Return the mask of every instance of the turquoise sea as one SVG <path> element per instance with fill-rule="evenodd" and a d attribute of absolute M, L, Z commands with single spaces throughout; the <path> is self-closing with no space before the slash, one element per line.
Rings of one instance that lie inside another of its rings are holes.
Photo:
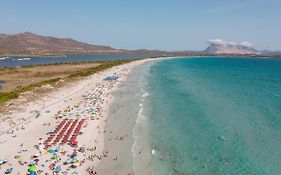
<path fill-rule="evenodd" d="M 281 175 L 281 59 L 269 58 L 228 58 L 202 57 L 200 58 L 182 58 L 159 61 L 150 66 L 141 82 L 143 90 L 141 109 L 142 117 L 146 123 L 144 126 L 148 127 L 145 132 L 147 140 L 145 142 L 149 144 L 151 155 L 148 166 L 150 166 L 152 174 L 159 175 L 254 175 Z"/>

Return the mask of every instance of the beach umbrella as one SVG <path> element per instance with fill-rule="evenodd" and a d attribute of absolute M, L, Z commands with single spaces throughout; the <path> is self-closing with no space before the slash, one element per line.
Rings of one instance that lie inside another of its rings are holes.
<path fill-rule="evenodd" d="M 73 163 L 75 163 L 79 161 L 75 158 L 73 159 L 72 160 Z"/>
<path fill-rule="evenodd" d="M 42 144 L 43 145 L 39 145 L 39 150 L 41 150 L 41 152 L 44 148 L 44 145 Z"/>
<path fill-rule="evenodd" d="M 31 163 L 30 161 L 28 165 L 35 165 L 36 163 L 36 161 L 31 161 Z"/>
<path fill-rule="evenodd" d="M 50 164 L 49 167 L 49 169 L 53 170 L 54 168 L 54 164 Z"/>
<path fill-rule="evenodd" d="M 71 158 L 73 158 L 77 156 L 77 152 L 75 151 L 74 151 L 71 156 Z"/>
<path fill-rule="evenodd" d="M 56 160 L 58 158 L 56 156 L 52 156 L 51 158 L 52 160 Z"/>
<path fill-rule="evenodd" d="M 29 168 L 29 172 L 36 171 L 36 166 L 35 165 L 31 165 Z"/>
<path fill-rule="evenodd" d="M 55 151 L 59 152 L 61 149 L 61 148 L 62 147 L 58 146 Z"/>
<path fill-rule="evenodd" d="M 5 160 L 0 160 L 0 165 L 4 164 L 8 162 L 8 160 L 4 159 Z"/>
<path fill-rule="evenodd" d="M 34 154 L 35 159 L 36 158 L 40 156 L 40 155 L 39 151 L 38 153 Z"/>
<path fill-rule="evenodd" d="M 58 173 L 62 170 L 61 169 L 59 166 L 55 168 L 56 173 Z"/>
<path fill-rule="evenodd" d="M 69 166 L 72 168 L 76 168 L 77 166 L 73 164 L 74 165 Z"/>
<path fill-rule="evenodd" d="M 79 162 L 75 162 L 74 164 L 77 168 L 78 167 L 81 165 Z"/>
<path fill-rule="evenodd" d="M 73 158 L 77 156 L 76 154 L 73 154 L 69 157 Z"/>
<path fill-rule="evenodd" d="M 36 171 L 32 171 L 28 174 L 31 175 L 37 175 Z"/>
<path fill-rule="evenodd" d="M 72 159 L 69 159 L 64 162 L 67 164 L 68 164 L 72 162 Z"/>
<path fill-rule="evenodd" d="M 78 151 L 82 152 L 82 153 L 86 151 L 86 147 L 84 145 L 78 149 L 80 150 Z"/>
<path fill-rule="evenodd" d="M 50 148 L 49 153 L 54 154 L 55 152 L 55 150 L 51 149 Z"/>
<path fill-rule="evenodd" d="M 5 173 L 6 174 L 10 174 L 12 172 L 13 168 L 10 168 L 6 170 Z"/>

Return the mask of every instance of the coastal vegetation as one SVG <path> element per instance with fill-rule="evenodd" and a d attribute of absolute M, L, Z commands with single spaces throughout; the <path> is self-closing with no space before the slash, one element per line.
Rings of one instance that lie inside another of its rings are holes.
<path fill-rule="evenodd" d="M 38 68 L 42 71 L 42 67 L 46 67 L 46 69 L 49 69 L 55 66 L 58 70 L 59 69 L 66 66 L 81 65 L 85 64 L 85 65 L 89 64 L 92 66 L 89 66 L 83 69 L 78 69 L 74 71 L 65 72 L 61 72 L 61 76 L 57 74 L 57 77 L 43 80 L 38 82 L 29 84 L 24 86 L 17 86 L 17 87 L 6 92 L 0 92 L 0 104 L 19 97 L 21 93 L 27 92 L 43 86 L 48 84 L 52 85 L 58 82 L 63 79 L 66 80 L 72 80 L 76 78 L 83 77 L 85 77 L 115 66 L 131 62 L 132 60 L 128 59 L 126 60 L 125 60 L 102 61 L 93 63 L 69 63 L 55 64 L 35 66 L 34 65 L 21 67 L 17 68 L 3 68 L 0 73 L 3 75 L 4 73 L 8 74 L 15 73 L 26 70 L 26 69 L 31 68 Z M 44 72 L 40 71 L 42 72 L 33 73 L 34 76 L 42 78 L 43 77 L 52 77 L 52 74 L 56 74 L 58 72 Z"/>
<path fill-rule="evenodd" d="M 21 93 L 25 92 L 30 91 L 37 87 L 40 87 L 47 84 L 53 84 L 59 81 L 60 79 L 61 78 L 57 78 L 53 79 L 47 80 L 40 82 L 36 83 L 28 85 L 28 86 L 21 87 L 17 87 L 17 88 L 12 90 L 8 92 L 1 92 L 0 95 L 0 103 L 6 102 L 12 99 L 14 99 L 18 97 Z"/>
<path fill-rule="evenodd" d="M 99 66 L 90 68 L 85 70 L 78 71 L 69 75 L 68 78 L 82 77 L 91 75 L 106 69 L 119 65 L 126 63 L 128 63 L 132 61 L 133 60 L 128 59 L 126 60 L 117 60 L 113 61 L 97 62 L 98 64 L 99 62 Z"/>

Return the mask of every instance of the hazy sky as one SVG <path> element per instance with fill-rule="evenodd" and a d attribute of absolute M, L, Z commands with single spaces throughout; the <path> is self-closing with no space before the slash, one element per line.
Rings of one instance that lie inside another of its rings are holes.
<path fill-rule="evenodd" d="M 243 41 L 249 41 L 253 43 L 254 47 L 261 49 L 281 50 L 281 0 L 137 0 L 47 0 L 0 0 L 0 33 L 14 34 L 27 31 L 43 35 L 50 35 L 60 37 L 67 37 L 93 44 L 98 44 L 107 45 L 117 48 L 136 49 L 141 48 L 171 50 L 201 50 L 207 48 L 207 40 L 219 38 L 229 41 L 233 41 L 239 43 Z"/>

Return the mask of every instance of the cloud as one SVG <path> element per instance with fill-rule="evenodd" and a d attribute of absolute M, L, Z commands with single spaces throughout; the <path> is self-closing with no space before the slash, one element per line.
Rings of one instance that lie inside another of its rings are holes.
<path fill-rule="evenodd" d="M 236 43 L 235 42 L 227 41 L 226 41 L 222 39 L 212 39 L 207 42 L 210 44 L 223 45 L 227 45 L 225 44 L 230 45 L 236 45 Z"/>
<path fill-rule="evenodd" d="M 251 42 L 247 41 L 244 41 L 239 44 L 242 46 L 249 47 L 253 47 L 253 44 Z"/>
<path fill-rule="evenodd" d="M 241 45 L 239 46 L 251 47 L 253 46 L 251 42 L 247 41 L 244 41 L 239 44 L 236 43 L 232 41 L 226 41 L 222 39 L 211 39 L 207 42 L 210 44 L 221 45 L 228 45 L 237 46 Z"/>
<path fill-rule="evenodd" d="M 221 39 L 212 39 L 207 42 L 210 44 L 222 45 L 225 44 L 225 41 Z"/>

